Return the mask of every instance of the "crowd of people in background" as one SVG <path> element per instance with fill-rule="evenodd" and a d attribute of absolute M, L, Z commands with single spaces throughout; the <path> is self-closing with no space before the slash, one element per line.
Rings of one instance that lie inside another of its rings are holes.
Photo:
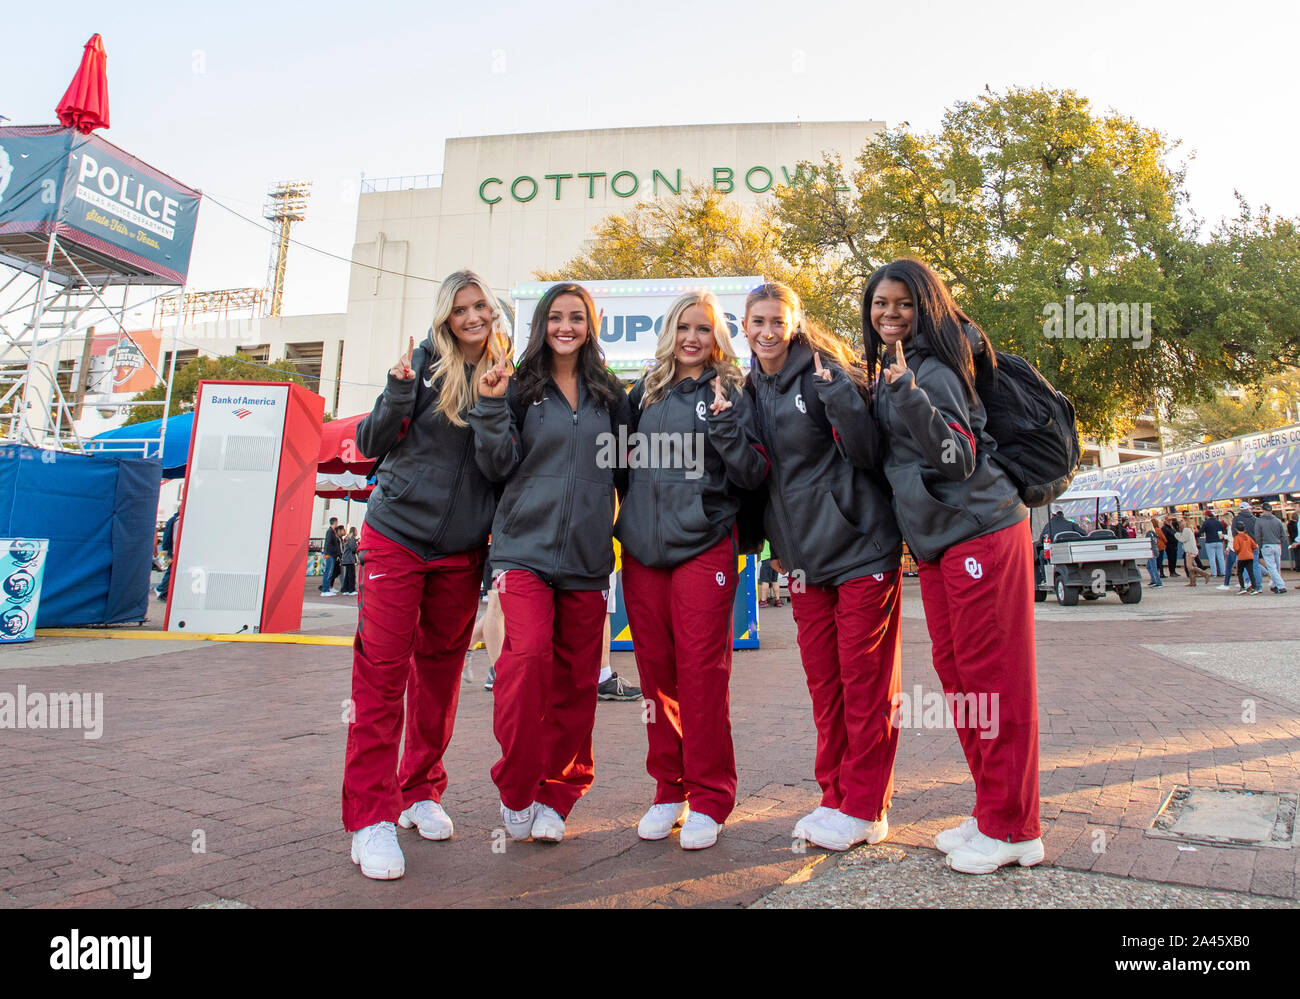
<path fill-rule="evenodd" d="M 320 590 L 322 597 L 357 594 L 357 575 L 359 536 L 356 527 L 348 527 L 339 523 L 338 518 L 331 517 L 323 541 L 322 553 L 323 557 L 322 576 Z M 341 575 L 343 580 L 341 588 L 336 591 L 333 587 Z"/>
<path fill-rule="evenodd" d="M 1126 524 L 1126 536 L 1135 537 L 1138 530 L 1150 541 L 1151 553 L 1147 561 L 1150 588 L 1161 588 L 1165 579 L 1179 578 L 1178 566 L 1182 567 L 1187 586 L 1194 587 L 1199 580 L 1222 578 L 1217 590 L 1231 591 L 1234 566 L 1239 580 L 1235 589 L 1239 595 L 1256 595 L 1263 592 L 1263 575 L 1269 575 L 1269 591 L 1277 596 L 1288 592 L 1280 572 L 1284 564 L 1300 570 L 1300 545 L 1296 544 L 1300 525 L 1294 511 L 1284 521 L 1275 515 L 1272 503 L 1242 501 L 1234 516 L 1229 506 L 1222 515 L 1212 507 L 1199 514 L 1141 519 Z"/>

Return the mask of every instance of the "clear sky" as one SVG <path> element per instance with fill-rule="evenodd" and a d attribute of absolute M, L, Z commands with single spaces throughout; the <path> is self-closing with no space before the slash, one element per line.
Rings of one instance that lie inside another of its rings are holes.
<path fill-rule="evenodd" d="M 5 58 L 0 64 L 0 112 L 14 124 L 49 123 L 91 33 L 102 33 L 107 47 L 112 127 L 102 135 L 142 159 L 259 220 L 268 185 L 289 178 L 315 181 L 308 221 L 294 228 L 296 239 L 346 257 L 352 249 L 358 178 L 441 172 L 445 138 L 495 133 L 673 124 L 798 120 L 907 120 L 914 130 L 934 130 L 950 103 L 1016 85 L 1069 88 L 1181 141 L 1193 211 L 1211 223 L 1236 211 L 1233 190 L 1284 215 L 1300 216 L 1300 133 L 1295 126 L 1300 10 L 1295 2 L 1094 2 L 1068 5 L 1032 0 L 980 3 L 922 0 L 886 5 L 827 1 L 641 3 L 629 9 L 583 0 L 559 4 L 471 2 L 281 4 L 238 0 L 203 5 L 64 1 L 15 5 L 5 13 Z M 209 204 L 202 209 L 190 276 L 192 290 L 264 284 L 271 236 Z M 297 246 L 289 254 L 286 314 L 344 311 L 348 265 Z"/>

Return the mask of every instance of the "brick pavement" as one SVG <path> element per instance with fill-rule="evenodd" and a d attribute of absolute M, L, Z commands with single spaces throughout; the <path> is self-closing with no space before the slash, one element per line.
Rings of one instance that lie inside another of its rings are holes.
<path fill-rule="evenodd" d="M 825 854 L 792 852 L 792 821 L 817 803 L 811 772 L 814 736 L 788 608 L 763 611 L 763 650 L 735 653 L 732 712 L 740 779 L 740 804 L 714 849 L 686 854 L 672 840 L 644 844 L 634 830 L 653 790 L 643 768 L 644 738 L 637 704 L 601 702 L 596 729 L 597 784 L 571 815 L 565 842 L 557 846 L 508 843 L 500 853 L 498 799 L 487 772 L 497 753 L 491 733 L 491 697 L 478 682 L 463 686 L 457 733 L 446 759 L 452 782 L 443 802 L 457 823 L 455 840 L 433 844 L 402 832 L 408 875 L 393 884 L 367 881 L 350 862 L 338 804 L 350 670 L 349 649 L 305 646 L 210 645 L 176 652 L 160 641 L 156 653 L 117 662 L 94 661 L 108 640 L 70 644 L 67 664 L 24 668 L 21 647 L 0 650 L 0 691 L 103 691 L 105 704 L 104 736 L 95 742 L 74 731 L 0 730 L 0 907 L 182 907 L 227 898 L 262 907 L 475 906 L 736 906 L 749 904 L 788 878 L 807 875 Z M 1194 852 L 1142 834 L 1174 785 L 1296 791 L 1300 786 L 1300 691 L 1293 704 L 1142 646 L 1286 639 L 1300 619 L 1298 596 L 1246 598 L 1168 587 L 1124 608 L 1113 598 L 1070 609 L 1038 605 L 1043 813 L 1048 862 L 1061 868 L 1296 899 L 1300 849 L 1198 847 Z M 895 844 L 928 847 L 933 833 L 968 812 L 973 795 L 954 732 L 922 728 L 902 732 L 891 822 Z M 915 579 L 905 582 L 904 690 L 937 691 Z M 343 618 L 342 598 L 322 602 L 308 590 L 308 602 Z M 615 669 L 635 677 L 631 653 L 614 653 Z M 471 659 L 480 682 L 486 669 L 483 652 Z M 1246 700 L 1255 701 L 1254 722 L 1241 721 Z"/>

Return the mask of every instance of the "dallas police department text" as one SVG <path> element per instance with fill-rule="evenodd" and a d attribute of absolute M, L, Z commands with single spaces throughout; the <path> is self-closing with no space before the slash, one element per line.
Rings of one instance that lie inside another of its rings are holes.
<path fill-rule="evenodd" d="M 26 686 L 19 684 L 15 694 L 0 690 L 0 729 L 83 729 L 83 738 L 97 740 L 103 735 L 103 693 L 28 692 Z"/>
<path fill-rule="evenodd" d="M 81 936 L 80 930 L 72 929 L 68 936 L 56 936 L 51 939 L 50 967 L 54 970 L 81 971 L 95 970 L 106 971 L 130 970 L 133 978 L 139 980 L 149 979 L 151 972 L 151 936 Z"/>

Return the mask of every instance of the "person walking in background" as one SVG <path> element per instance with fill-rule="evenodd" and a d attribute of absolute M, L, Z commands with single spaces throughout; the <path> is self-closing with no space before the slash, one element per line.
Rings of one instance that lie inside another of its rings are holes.
<path fill-rule="evenodd" d="M 322 596 L 331 597 L 336 595 L 332 588 L 334 578 L 337 574 L 338 566 L 341 555 L 341 547 L 337 532 L 338 517 L 331 517 L 323 541 L 323 547 L 322 552 L 324 560 L 320 591 Z"/>
<path fill-rule="evenodd" d="M 1231 523 L 1234 533 L 1246 533 L 1251 537 L 1253 544 L 1251 549 L 1253 553 L 1258 551 L 1260 544 L 1260 536 L 1256 518 L 1252 511 L 1250 501 L 1242 500 L 1238 512 Z M 1258 593 L 1262 591 L 1262 568 L 1256 555 L 1252 553 L 1250 569 L 1252 576 L 1251 592 Z M 1241 557 L 1240 549 L 1236 549 L 1239 561 Z"/>
<path fill-rule="evenodd" d="M 1177 538 L 1175 525 L 1177 521 L 1171 518 L 1166 518 L 1162 530 L 1165 540 L 1165 554 L 1169 578 L 1175 578 L 1179 575 L 1176 570 L 1179 551 L 1179 543 Z"/>
<path fill-rule="evenodd" d="M 1151 526 L 1156 535 L 1156 567 L 1159 571 L 1163 580 L 1170 560 L 1165 557 L 1165 550 L 1170 543 L 1165 536 L 1165 529 L 1157 515 L 1151 519 Z"/>
<path fill-rule="evenodd" d="M 1287 542 L 1285 525 L 1273 515 L 1271 503 L 1264 502 L 1256 522 L 1260 550 L 1260 558 L 1270 578 L 1270 592 L 1280 595 L 1287 592 L 1281 573 L 1281 558 Z"/>
<path fill-rule="evenodd" d="M 1256 595 L 1260 592 L 1253 584 L 1255 553 L 1258 547 L 1249 531 L 1245 530 L 1238 530 L 1234 533 L 1233 540 L 1234 551 L 1236 555 L 1240 585 L 1238 595 L 1249 594 Z"/>
<path fill-rule="evenodd" d="M 359 540 L 355 526 L 344 533 L 342 525 L 338 528 L 341 550 L 340 563 L 343 570 L 343 583 L 340 595 L 356 595 L 356 568 L 358 557 Z"/>
<path fill-rule="evenodd" d="M 1149 522 L 1145 535 L 1151 547 L 1151 553 L 1146 563 L 1150 579 L 1149 584 L 1152 588 L 1159 588 L 1163 586 L 1158 569 L 1160 550 L 1158 542 L 1164 538 L 1158 527 L 1155 520 Z"/>
<path fill-rule="evenodd" d="M 159 552 L 168 555 L 168 563 L 159 584 L 155 589 L 155 594 L 159 600 L 166 600 L 174 561 L 172 557 L 174 549 L 175 529 L 179 515 L 178 509 L 168 519 L 165 523 L 159 546 Z"/>
<path fill-rule="evenodd" d="M 377 484 L 369 500 L 358 549 L 362 591 L 353 654 L 352 691 L 342 793 L 342 824 L 353 833 L 351 857 L 366 877 L 385 880 L 403 877 L 406 867 L 394 826 L 415 827 L 424 840 L 445 840 L 453 836 L 453 821 L 440 803 L 448 782 L 443 758 L 452 736 L 465 656 L 476 615 L 486 545 L 496 505 L 495 489 L 478 469 L 467 412 L 476 399 L 480 376 L 511 356 L 505 317 L 485 280 L 469 270 L 448 275 L 437 290 L 431 333 L 417 348 L 413 337 L 389 373 L 384 391 L 357 428 L 356 445 L 362 453 L 376 457 Z"/>
<path fill-rule="evenodd" d="M 1288 543 L 1293 569 L 1300 571 L 1300 523 L 1298 523 L 1297 514 L 1293 512 L 1288 518 L 1286 524 Z"/>
<path fill-rule="evenodd" d="M 863 332 L 868 368 L 880 371 L 874 409 L 887 444 L 885 471 L 894 492 L 893 507 L 907 544 L 918 560 L 922 598 L 935 668 L 947 695 L 997 700 L 999 723 L 996 732 L 965 725 L 956 729 L 975 784 L 975 813 L 959 826 L 940 833 L 934 842 L 952 869 L 971 874 L 989 874 L 1006 864 L 1035 865 L 1044 859 L 1039 813 L 1039 747 L 1034 630 L 1033 550 L 1026 509 L 1014 484 L 989 455 L 995 444 L 985 433 L 985 410 L 975 390 L 976 366 L 997 364 L 988 337 L 958 307 L 941 279 L 921 262 L 903 258 L 878 269 L 869 277 L 862 301 Z"/>
<path fill-rule="evenodd" d="M 1224 548 L 1224 541 L 1226 534 L 1226 526 L 1216 515 L 1212 508 L 1207 510 L 1206 516 L 1201 522 L 1201 533 L 1204 539 L 1204 553 L 1211 576 L 1220 577 L 1226 575 L 1226 564 Z M 1218 588 L 1227 590 L 1226 584 Z"/>
<path fill-rule="evenodd" d="M 1178 533 L 1179 541 L 1182 546 L 1184 566 L 1188 580 L 1187 585 L 1194 588 L 1198 578 L 1210 579 L 1211 575 L 1208 571 L 1197 566 L 1195 561 L 1198 549 L 1195 533 L 1189 523 L 1181 527 Z"/>

